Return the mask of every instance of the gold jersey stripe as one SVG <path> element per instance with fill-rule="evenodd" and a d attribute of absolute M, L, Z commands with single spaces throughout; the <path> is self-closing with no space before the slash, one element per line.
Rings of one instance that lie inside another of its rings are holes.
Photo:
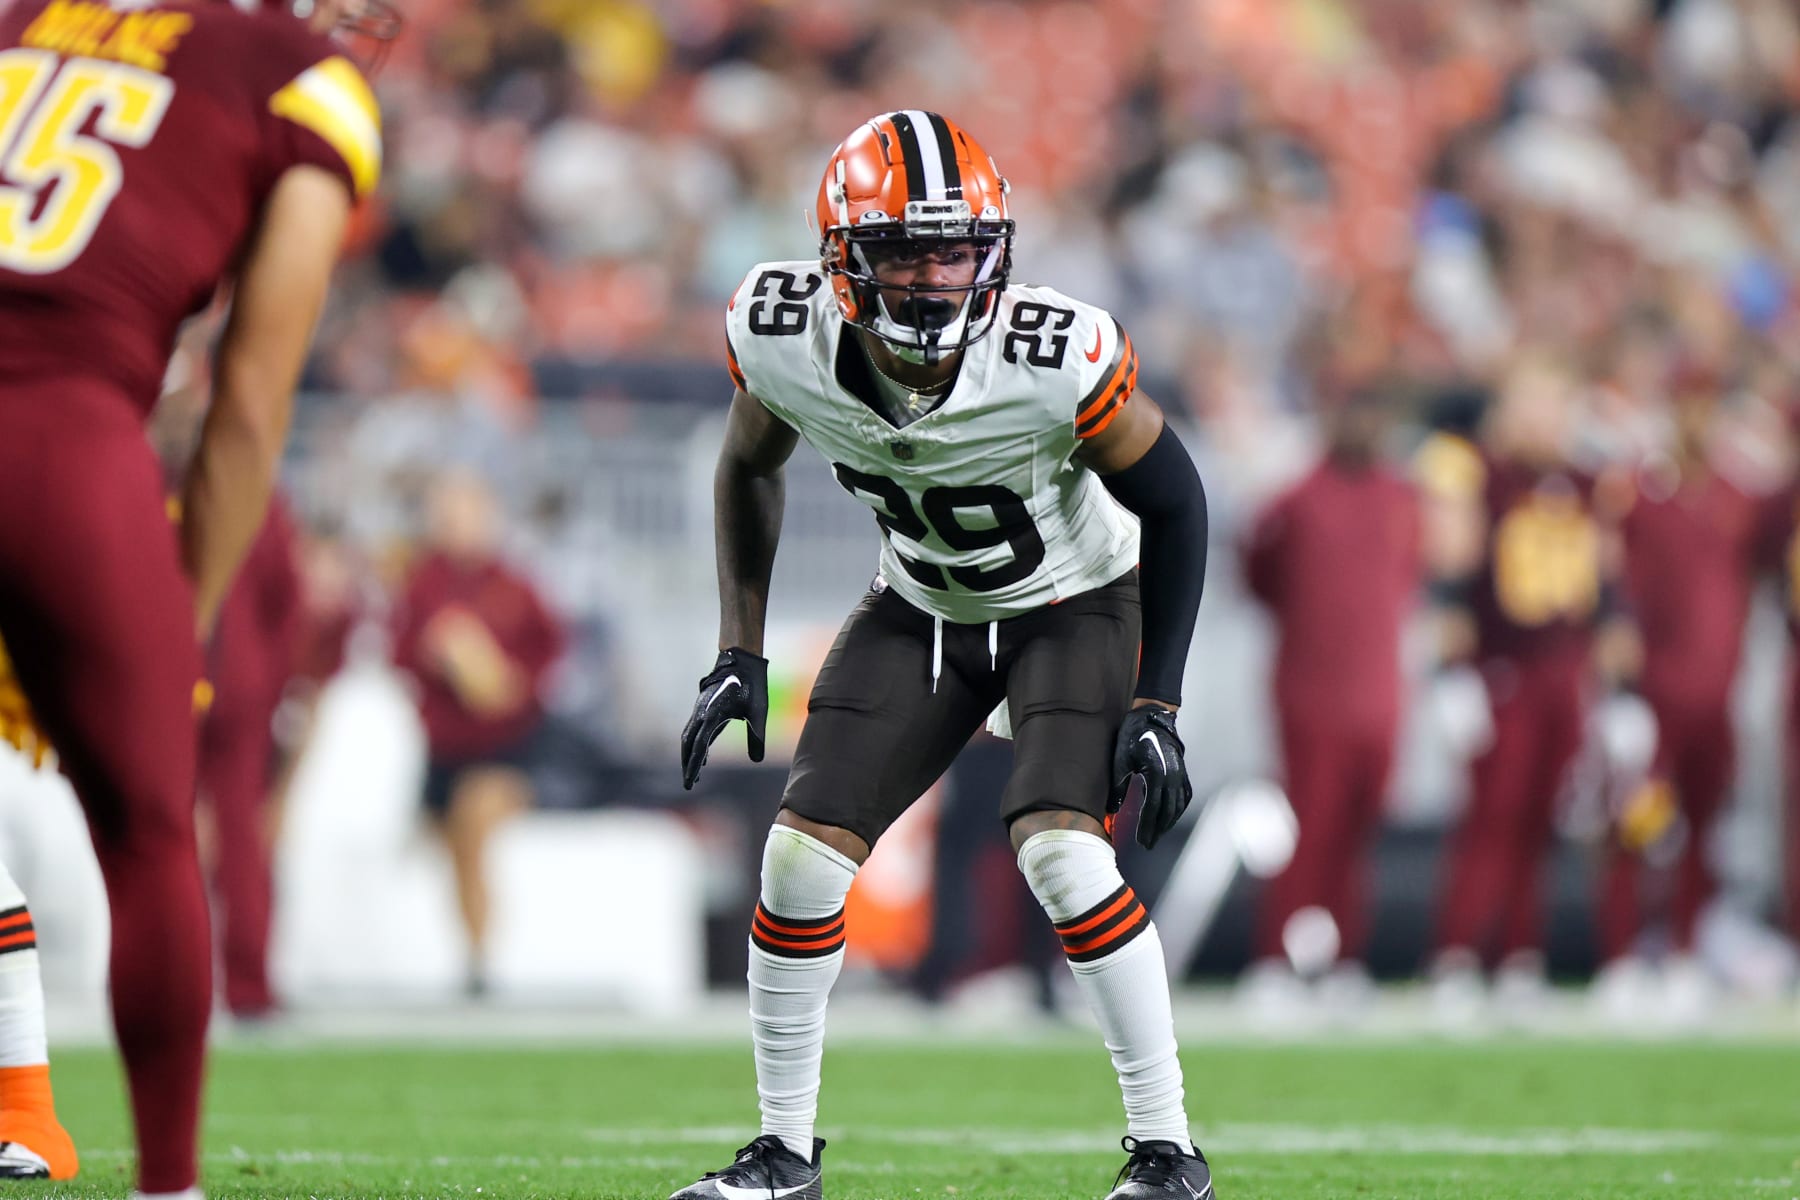
<path fill-rule="evenodd" d="M 293 121 L 317 134 L 337 151 L 349 168 L 358 197 L 372 192 L 379 180 L 382 162 L 382 146 L 379 111 L 373 95 L 359 71 L 342 56 L 329 58 L 308 69 L 272 96 L 269 106 L 273 114 Z"/>

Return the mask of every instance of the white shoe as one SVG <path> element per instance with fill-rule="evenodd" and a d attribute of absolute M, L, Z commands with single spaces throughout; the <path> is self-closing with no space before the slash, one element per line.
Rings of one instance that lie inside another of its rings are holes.
<path fill-rule="evenodd" d="M 1705 1027 L 1715 1015 L 1722 997 L 1721 989 L 1712 974 L 1698 958 L 1690 955 L 1682 955 L 1671 959 L 1666 965 L 1663 974 L 1662 1017 L 1667 1024 L 1677 1029 L 1692 1030 Z"/>
<path fill-rule="evenodd" d="M 1240 975 L 1234 994 L 1235 1001 L 1251 1026 L 1270 1031 L 1287 1031 L 1304 1027 L 1316 1018 L 1313 991 L 1284 958 L 1271 958 L 1257 960 Z"/>
<path fill-rule="evenodd" d="M 50 1174 L 48 1163 L 44 1158 L 17 1142 L 0 1141 L 0 1180 L 21 1180 L 48 1179 Z"/>
<path fill-rule="evenodd" d="M 1553 995 L 1546 976 L 1543 955 L 1535 951 L 1520 951 L 1507 956 L 1495 974 L 1494 997 L 1496 1012 L 1506 1023 L 1517 1026 L 1532 1026 L 1542 1023 L 1551 1008 Z"/>
<path fill-rule="evenodd" d="M 1336 1024 L 1354 1024 L 1362 1020 L 1373 1008 L 1377 995 L 1377 988 L 1368 970 L 1362 963 L 1350 959 L 1336 963 L 1317 985 L 1316 999 L 1326 1018 Z"/>
<path fill-rule="evenodd" d="M 1450 1034 L 1465 1034 L 1477 1031 L 1485 1024 L 1488 1014 L 1488 989 L 1476 958 L 1471 951 L 1452 949 L 1439 954 L 1431 969 L 1429 1004 L 1431 1022 L 1439 1031 Z"/>
<path fill-rule="evenodd" d="M 1587 999 L 1591 1015 L 1597 1023 L 1610 1032 L 1630 1032 L 1639 1030 L 1657 1020 L 1662 998 L 1659 975 L 1655 967 L 1641 956 L 1629 954 L 1611 960 L 1595 975 L 1588 988 Z"/>

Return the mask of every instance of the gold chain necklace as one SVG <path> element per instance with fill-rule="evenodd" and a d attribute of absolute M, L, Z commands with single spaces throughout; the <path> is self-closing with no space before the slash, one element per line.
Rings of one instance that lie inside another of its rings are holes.
<path fill-rule="evenodd" d="M 865 355 L 871 367 L 884 379 L 897 388 L 905 391 L 907 395 L 904 401 L 909 413 L 918 414 L 928 400 L 934 400 L 952 386 L 955 380 L 955 375 L 934 384 L 918 387 L 900 381 L 880 367 L 873 353 L 865 350 Z"/>

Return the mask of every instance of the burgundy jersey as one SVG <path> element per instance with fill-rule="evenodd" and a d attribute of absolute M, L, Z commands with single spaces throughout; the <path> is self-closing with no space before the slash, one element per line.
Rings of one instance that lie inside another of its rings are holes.
<path fill-rule="evenodd" d="M 496 560 L 464 565 L 436 552 L 422 559 L 410 572 L 397 616 L 394 650 L 395 663 L 417 680 L 420 711 L 431 755 L 441 759 L 469 758 L 497 751 L 523 739 L 543 718 L 537 692 L 563 648 L 564 632 L 529 580 Z M 464 703 L 432 647 L 435 622 L 449 616 L 474 619 L 482 625 L 503 654 L 528 677 L 524 696 L 516 710 L 499 713 L 477 713 Z"/>
<path fill-rule="evenodd" d="M 281 12 L 246 13 L 218 0 L 146 4 L 139 0 L 16 0 L 0 7 L 0 389 L 35 403 L 60 381 L 97 381 L 147 412 L 156 400 L 178 325 L 207 302 L 234 264 L 269 192 L 285 170 L 301 164 L 321 167 L 341 177 L 357 197 L 372 189 L 380 171 L 379 116 L 367 84 L 336 43 Z"/>
<path fill-rule="evenodd" d="M 1422 584 L 1419 499 L 1409 483 L 1385 467 L 1352 468 L 1328 458 L 1268 507 L 1256 523 L 1245 554 L 1246 582 L 1275 618 L 1280 638 L 1275 671 L 1277 697 L 1282 706 L 1358 728 L 1390 728 L 1399 719 L 1400 699 L 1401 632 Z"/>
<path fill-rule="evenodd" d="M 1585 655 L 1600 610 L 1605 576 L 1602 518 L 1596 507 L 1596 482 L 1592 476 L 1571 469 L 1542 470 L 1483 454 L 1480 487 L 1488 522 L 1487 543 L 1471 604 L 1477 627 L 1477 653 L 1483 660 L 1534 660 L 1554 656 L 1574 661 Z"/>
<path fill-rule="evenodd" d="M 1738 667 L 1756 554 L 1758 506 L 1756 501 L 1716 473 L 1685 481 L 1664 472 L 1648 472 L 1639 480 L 1635 502 L 1623 521 L 1628 595 L 1645 644 L 1643 689 L 1658 704 L 1722 707 L 1727 704 Z"/>

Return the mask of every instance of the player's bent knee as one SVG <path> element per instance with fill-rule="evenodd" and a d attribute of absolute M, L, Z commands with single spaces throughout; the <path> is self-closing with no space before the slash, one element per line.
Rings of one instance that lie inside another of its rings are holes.
<path fill-rule="evenodd" d="M 858 834 L 846 828 L 818 822 L 802 816 L 784 807 L 776 816 L 775 827 L 793 830 L 847 858 L 857 867 L 866 861 L 872 849 L 869 843 Z"/>
<path fill-rule="evenodd" d="M 1102 823 L 1087 813 L 1061 809 L 1046 809 L 1027 812 L 1013 819 L 1009 827 L 1010 840 L 1015 854 L 1021 855 L 1027 843 L 1038 834 L 1050 831 L 1061 830 L 1089 834 L 1104 841 L 1107 837 Z M 1022 856 L 1020 862 L 1023 870 L 1024 860 Z"/>
<path fill-rule="evenodd" d="M 1121 876 L 1111 844 L 1098 835 L 1072 828 L 1050 828 L 1029 836 L 1019 850 L 1018 864 L 1036 898 L 1052 921 L 1070 961 L 1078 972 L 1109 958 L 1152 929 L 1147 910 Z"/>
<path fill-rule="evenodd" d="M 835 954 L 845 942 L 844 904 L 859 865 L 823 841 L 780 822 L 771 828 L 764 849 L 760 894 L 752 925 L 752 944 L 765 953 L 781 959 L 805 959 Z"/>

